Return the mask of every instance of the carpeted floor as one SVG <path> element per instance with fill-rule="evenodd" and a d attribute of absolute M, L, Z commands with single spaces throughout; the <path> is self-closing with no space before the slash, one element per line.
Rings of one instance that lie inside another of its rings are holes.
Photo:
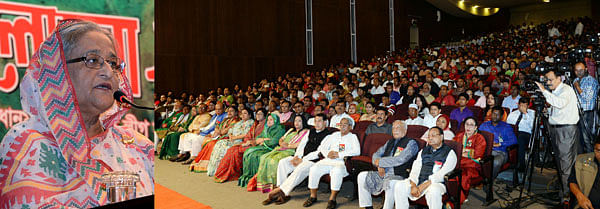
<path fill-rule="evenodd" d="M 159 184 L 155 184 L 155 209 L 170 209 L 174 208 L 183 209 L 210 209 L 210 207 L 202 204 L 188 197 L 182 195 L 178 193 Z"/>
<path fill-rule="evenodd" d="M 289 208 L 303 208 L 302 204 L 310 194 L 305 184 L 298 187 L 292 192 L 292 197 L 290 201 L 283 205 L 274 205 L 265 206 L 261 205 L 262 200 L 266 199 L 266 195 L 259 192 L 247 192 L 245 188 L 238 187 L 236 182 L 216 183 L 204 173 L 193 173 L 187 170 L 187 166 L 165 160 L 155 160 L 155 182 L 162 185 L 196 201 L 215 209 L 222 209 Z M 511 197 L 518 197 L 518 191 L 512 191 L 510 194 L 504 191 L 505 186 L 502 180 L 498 180 L 493 189 L 499 190 L 495 192 L 495 198 L 500 199 L 487 208 L 503 208 L 507 206 Z M 358 200 L 351 201 L 346 197 L 349 197 L 352 191 L 352 184 L 349 182 L 345 182 L 337 199 L 339 209 L 351 208 L 358 208 Z M 485 198 L 485 194 L 483 190 L 472 189 L 468 201 L 464 203 L 462 208 L 486 208 L 482 205 Z M 554 175 L 553 170 L 544 170 L 544 174 L 534 177 L 536 180 L 532 188 L 543 191 Z M 310 208 L 325 208 L 329 194 L 327 184 L 321 184 L 318 197 L 319 201 Z M 157 192 L 156 199 L 167 200 L 175 206 L 170 208 L 182 208 L 177 205 L 186 200 L 179 199 L 161 198 L 161 193 Z M 534 203 L 527 208 L 531 209 L 548 208 L 549 206 Z M 381 198 L 375 198 L 373 201 L 376 208 L 382 208 Z M 498 179 L 506 179 L 511 176 L 511 172 L 502 172 Z"/>

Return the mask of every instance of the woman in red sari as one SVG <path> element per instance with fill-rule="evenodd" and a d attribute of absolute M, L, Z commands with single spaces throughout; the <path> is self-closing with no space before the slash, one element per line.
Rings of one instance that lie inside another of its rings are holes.
<path fill-rule="evenodd" d="M 481 171 L 480 159 L 484 156 L 486 148 L 486 141 L 482 134 L 477 133 L 478 124 L 475 118 L 471 117 L 467 117 L 462 124 L 464 124 L 464 130 L 456 135 L 453 140 L 462 144 L 463 148 L 462 157 L 460 161 L 460 166 L 463 171 L 462 174 L 462 181 L 461 204 L 465 200 L 468 195 L 471 184 L 471 179 L 479 176 Z"/>
<path fill-rule="evenodd" d="M 243 140 L 241 144 L 234 145 L 228 149 L 225 155 L 221 161 L 215 173 L 215 182 L 222 183 L 231 180 L 237 180 L 241 176 L 243 164 L 243 155 L 245 151 L 249 148 L 253 146 L 255 138 L 263 131 L 265 123 L 265 118 L 267 111 L 262 108 L 257 110 L 255 116 L 255 122 L 250 130 L 246 135 Z"/>

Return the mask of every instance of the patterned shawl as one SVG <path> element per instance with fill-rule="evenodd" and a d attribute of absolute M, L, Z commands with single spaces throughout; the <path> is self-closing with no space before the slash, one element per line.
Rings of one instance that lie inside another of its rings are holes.
<path fill-rule="evenodd" d="M 141 181 L 137 186 L 137 197 L 151 195 L 153 191 L 153 144 L 144 136 L 132 130 L 116 125 L 129 109 L 120 105 L 115 102 L 112 107 L 100 115 L 100 121 L 105 130 L 102 134 L 92 137 L 88 136 L 79 108 L 72 82 L 67 70 L 61 37 L 58 31 L 81 20 L 65 20 L 60 22 L 55 30 L 41 45 L 31 59 L 31 62 L 20 84 L 21 105 L 30 116 L 28 120 L 15 125 L 0 143 L 0 208 L 56 208 L 65 207 L 88 208 L 106 204 L 107 195 L 100 181 L 101 174 L 112 171 L 133 171 L 139 174 Z M 128 81 L 123 74 L 119 74 L 120 79 L 119 88 L 131 101 L 132 95 Z"/>

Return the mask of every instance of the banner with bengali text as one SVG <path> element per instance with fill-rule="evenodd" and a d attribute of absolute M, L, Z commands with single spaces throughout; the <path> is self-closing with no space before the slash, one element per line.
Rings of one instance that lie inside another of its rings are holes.
<path fill-rule="evenodd" d="M 29 116 L 21 109 L 19 84 L 29 63 L 30 58 L 40 45 L 54 29 L 59 20 L 73 18 L 89 20 L 96 23 L 112 32 L 118 45 L 118 56 L 126 62 L 126 68 L 124 72 L 130 81 L 135 103 L 145 106 L 153 106 L 154 76 L 154 0 L 120 0 L 98 1 L 76 0 L 16 0 L 14 1 L 0 1 L 0 141 L 6 131 L 19 122 L 27 120 Z M 128 126 L 149 137 L 152 135 L 153 121 L 153 112 L 148 110 L 137 110 L 133 109 L 121 120 L 121 125 Z"/>

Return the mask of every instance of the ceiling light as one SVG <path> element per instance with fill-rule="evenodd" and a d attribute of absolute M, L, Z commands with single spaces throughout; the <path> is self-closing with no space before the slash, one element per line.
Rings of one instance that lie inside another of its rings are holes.
<path fill-rule="evenodd" d="M 476 5 L 474 6 L 472 7 L 474 8 L 478 8 L 480 6 Z"/>
<path fill-rule="evenodd" d="M 548 3 L 551 1 L 549 0 L 543 0 L 543 2 Z"/>

